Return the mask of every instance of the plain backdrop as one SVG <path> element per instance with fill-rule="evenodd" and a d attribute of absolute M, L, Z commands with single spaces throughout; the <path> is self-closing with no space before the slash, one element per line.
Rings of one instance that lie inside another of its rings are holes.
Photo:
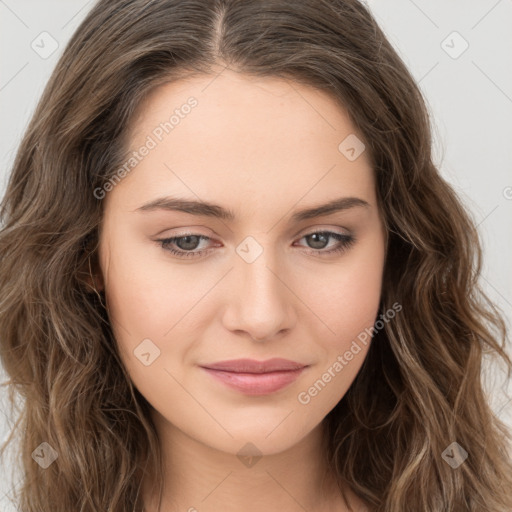
<path fill-rule="evenodd" d="M 432 113 L 432 121 L 435 137 L 435 157 L 442 174 L 455 188 L 472 213 L 482 238 L 485 259 L 482 280 L 485 290 L 505 314 L 509 325 L 512 317 L 512 54 L 512 0 L 387 0 L 367 2 L 381 26 L 419 83 Z M 94 0 L 0 0 L 0 197 L 4 194 L 7 178 L 19 143 L 43 88 L 68 40 L 92 6 Z M 512 402 L 504 380 L 500 380 L 496 368 L 487 368 L 486 381 L 495 382 L 489 390 L 494 410 L 512 429 Z M 17 482 L 0 477 L 0 510 L 8 512 L 10 492 Z M 12 419 L 5 413 L 5 393 L 0 389 L 0 441 L 4 438 Z M 10 466 L 6 458 L 4 466 L 0 473 L 9 476 Z"/>

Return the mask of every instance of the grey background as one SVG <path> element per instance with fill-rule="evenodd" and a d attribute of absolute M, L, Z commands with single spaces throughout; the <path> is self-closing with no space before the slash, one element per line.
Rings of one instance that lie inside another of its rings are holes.
<path fill-rule="evenodd" d="M 368 2 L 378 21 L 419 83 L 431 110 L 435 139 L 435 156 L 442 173 L 455 187 L 462 199 L 472 212 L 482 238 L 485 256 L 482 282 L 489 295 L 504 312 L 510 327 L 512 315 L 512 94 L 512 0 L 387 0 Z M 0 0 L 0 196 L 4 193 L 6 181 L 18 145 L 42 90 L 68 39 L 93 5 L 93 0 Z M 506 382 L 497 368 L 486 367 L 485 376 L 493 407 L 500 417 L 512 428 L 512 408 L 510 382 Z M 9 479 L 13 464 L 6 458 L 0 473 L 8 476 L 0 479 L 0 510 L 9 511 L 8 498 L 17 478 Z M 0 389 L 0 440 L 5 439 L 5 434 L 12 421 L 5 412 L 5 391 Z M 52 45 L 59 45 L 52 54 Z"/>

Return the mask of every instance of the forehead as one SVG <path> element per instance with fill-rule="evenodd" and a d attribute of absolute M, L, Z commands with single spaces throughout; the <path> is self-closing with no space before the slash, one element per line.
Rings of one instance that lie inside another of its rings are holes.
<path fill-rule="evenodd" d="M 143 201 L 162 196 L 166 193 L 198 198 L 208 197 L 237 209 L 233 201 L 239 199 L 249 207 L 249 200 L 268 205 L 286 202 L 292 204 L 304 198 L 304 202 L 311 203 L 341 196 L 366 195 L 365 200 L 373 201 L 373 172 L 365 151 L 353 162 L 340 150 L 340 143 L 349 137 L 363 138 L 356 130 L 347 113 L 330 95 L 311 87 L 288 80 L 273 77 L 255 78 L 225 70 L 218 75 L 200 75 L 158 86 L 138 108 L 128 131 L 129 154 L 140 149 L 151 139 L 151 148 L 114 190 L 114 195 L 126 194 L 132 208 L 138 207 Z"/>

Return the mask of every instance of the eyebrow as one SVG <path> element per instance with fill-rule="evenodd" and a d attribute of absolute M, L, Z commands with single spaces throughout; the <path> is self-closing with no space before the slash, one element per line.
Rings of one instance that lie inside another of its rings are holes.
<path fill-rule="evenodd" d="M 235 213 L 231 210 L 209 202 L 171 197 L 160 197 L 141 206 L 134 211 L 147 212 L 160 210 L 171 211 L 178 211 L 198 216 L 210 217 L 233 222 L 236 218 Z M 357 207 L 368 208 L 372 206 L 366 201 L 360 198 L 354 197 L 343 197 L 332 200 L 327 203 L 296 211 L 290 219 L 294 222 L 298 222 L 343 211 Z"/>

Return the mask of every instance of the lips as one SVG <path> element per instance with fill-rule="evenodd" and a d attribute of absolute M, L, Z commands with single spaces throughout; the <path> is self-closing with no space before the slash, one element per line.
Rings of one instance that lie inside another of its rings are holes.
<path fill-rule="evenodd" d="M 294 361 L 279 358 L 276 358 L 265 361 L 259 361 L 247 359 L 242 359 L 227 361 L 223 361 L 201 366 L 206 373 L 230 388 L 247 395 L 264 395 L 275 392 L 284 388 L 296 380 L 299 376 L 308 366 Z"/>
<path fill-rule="evenodd" d="M 202 365 L 203 368 L 239 373 L 253 373 L 257 374 L 282 371 L 298 370 L 308 365 L 306 365 L 290 360 L 279 358 L 275 358 L 264 361 L 260 361 L 249 359 L 241 359 L 226 361 L 222 361 L 214 363 Z"/>

